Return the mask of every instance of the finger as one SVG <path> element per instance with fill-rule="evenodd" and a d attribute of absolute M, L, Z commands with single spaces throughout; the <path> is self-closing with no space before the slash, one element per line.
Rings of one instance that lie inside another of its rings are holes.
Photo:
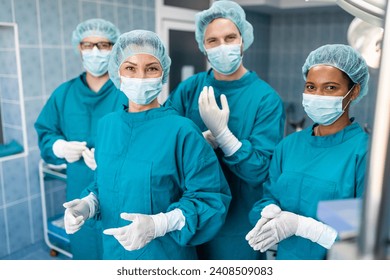
<path fill-rule="evenodd" d="M 91 151 L 94 155 L 95 151 L 95 148 L 91 148 Z"/>
<path fill-rule="evenodd" d="M 262 251 L 262 253 L 266 251 L 277 243 L 277 239 L 276 241 L 274 238 L 270 238 L 265 240 L 260 244 L 258 244 L 262 246 L 255 246 L 255 250 L 260 250 L 261 253 Z"/>
<path fill-rule="evenodd" d="M 120 216 L 123 219 L 129 221 L 133 221 L 137 218 L 138 214 L 126 213 L 121 213 Z"/>
<path fill-rule="evenodd" d="M 227 100 L 226 96 L 223 93 L 220 97 L 221 104 L 222 108 L 222 110 L 227 112 L 229 113 L 230 111 Z"/>
<path fill-rule="evenodd" d="M 117 235 L 121 232 L 119 228 L 108 228 L 110 229 L 105 229 L 103 232 L 103 234 L 108 235 L 113 235 L 113 236 Z"/>
<path fill-rule="evenodd" d="M 88 149 L 85 149 L 82 153 L 83 157 L 93 158 L 93 156 L 94 156 L 92 151 Z"/>
<path fill-rule="evenodd" d="M 263 218 L 260 218 L 253 229 L 247 234 L 245 238 L 248 240 L 256 236 L 263 226 L 265 224 L 270 220 L 265 218 L 261 217 Z"/>
<path fill-rule="evenodd" d="M 76 206 L 80 203 L 80 199 L 74 199 L 74 200 L 67 202 L 63 203 L 63 206 L 66 208 L 71 208 Z"/>
<path fill-rule="evenodd" d="M 211 108 L 212 107 L 218 107 L 215 97 L 214 91 L 212 86 L 209 87 L 208 96 L 208 102 Z"/>

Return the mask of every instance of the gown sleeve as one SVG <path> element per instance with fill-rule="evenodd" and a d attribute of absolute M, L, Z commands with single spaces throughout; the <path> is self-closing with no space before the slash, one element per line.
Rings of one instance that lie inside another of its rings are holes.
<path fill-rule="evenodd" d="M 261 107 L 257 109 L 256 119 L 253 125 L 252 131 L 247 139 L 238 139 L 243 144 L 238 151 L 229 157 L 223 157 L 223 161 L 236 176 L 247 182 L 251 182 L 255 184 L 263 182 L 267 179 L 269 165 L 274 150 L 276 146 L 282 139 L 284 134 L 285 116 L 283 104 L 281 100 L 275 92 L 271 91 L 261 102 Z"/>
<path fill-rule="evenodd" d="M 199 245 L 212 239 L 217 233 L 224 223 L 231 199 L 231 195 L 230 190 L 219 164 L 218 160 L 213 150 L 204 139 L 200 131 L 194 124 L 192 130 L 179 133 L 180 138 L 178 143 L 177 157 L 180 162 L 178 167 L 184 179 L 183 194 L 181 198 L 176 202 L 170 205 L 167 212 L 176 208 L 181 209 L 185 219 L 185 226 L 180 230 L 174 231 L 169 234 L 175 239 L 177 243 L 183 246 L 190 245 Z"/>
<path fill-rule="evenodd" d="M 54 154 L 52 148 L 54 142 L 60 139 L 65 139 L 61 127 L 61 114 L 60 101 L 61 97 L 66 93 L 67 86 L 63 85 L 56 89 L 53 93 L 44 106 L 39 115 L 34 125 L 35 128 L 38 135 L 38 144 L 41 154 L 42 159 L 46 162 L 52 164 L 58 165 L 67 162 L 63 159 L 57 158 Z"/>

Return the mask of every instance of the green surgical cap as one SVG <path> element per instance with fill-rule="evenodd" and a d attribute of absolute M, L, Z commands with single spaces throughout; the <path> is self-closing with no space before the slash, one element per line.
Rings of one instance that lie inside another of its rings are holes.
<path fill-rule="evenodd" d="M 118 28 L 112 23 L 106 20 L 97 18 L 98 19 L 90 19 L 80 23 L 72 33 L 72 45 L 78 54 L 78 45 L 84 38 L 92 36 L 102 37 L 107 38 L 110 42 L 115 43 L 119 36 L 120 32 Z"/>
<path fill-rule="evenodd" d="M 196 40 L 198 44 L 199 49 L 205 54 L 204 43 L 204 37 L 205 31 L 209 23 L 215 19 L 219 18 L 223 18 L 231 20 L 237 27 L 241 34 L 243 40 L 243 44 L 244 50 L 248 49 L 253 42 L 254 38 L 252 25 L 246 20 L 246 16 L 244 11 L 241 6 L 236 3 L 232 1 L 224 0 L 214 2 L 210 8 L 201 12 L 197 13 L 195 17 L 195 24 L 196 28 L 195 33 Z"/>
<path fill-rule="evenodd" d="M 358 52 L 350 46 L 341 44 L 329 44 L 320 47 L 310 53 L 305 62 L 302 68 L 303 77 L 305 81 L 309 70 L 316 65 L 327 65 L 335 67 L 344 72 L 354 83 L 358 83 L 361 87 L 359 96 L 351 102 L 356 104 L 366 95 L 368 91 L 369 71 L 366 62 L 359 52 Z"/>
<path fill-rule="evenodd" d="M 138 54 L 150 54 L 158 59 L 163 69 L 163 75 L 162 82 L 166 83 L 169 75 L 171 60 L 162 42 L 155 32 L 144 30 L 134 30 L 123 34 L 119 37 L 112 50 L 110 56 L 108 71 L 111 79 L 117 88 L 120 88 L 120 84 L 119 69 L 122 63 L 129 57 Z"/>

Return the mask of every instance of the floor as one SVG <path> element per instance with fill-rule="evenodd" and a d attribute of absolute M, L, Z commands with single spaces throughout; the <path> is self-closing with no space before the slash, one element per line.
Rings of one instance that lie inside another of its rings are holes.
<path fill-rule="evenodd" d="M 56 256 L 54 257 L 50 255 L 50 253 L 51 249 L 48 247 L 44 241 L 41 242 L 33 245 L 22 250 L 21 250 L 1 259 L 4 260 L 70 260 L 70 258 L 60 253 Z"/>

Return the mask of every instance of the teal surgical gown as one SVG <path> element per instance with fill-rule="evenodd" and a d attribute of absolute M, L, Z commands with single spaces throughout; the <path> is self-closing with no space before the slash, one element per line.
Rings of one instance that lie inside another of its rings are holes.
<path fill-rule="evenodd" d="M 270 167 L 270 177 L 264 188 L 264 198 L 256 203 L 250 214 L 250 219 L 253 225 L 258 221 L 262 209 L 267 205 L 272 203 L 278 205 L 282 210 L 316 219 L 318 202 L 322 200 L 331 200 L 361 197 L 364 191 L 364 184 L 366 169 L 366 156 L 368 148 L 368 136 L 357 123 L 353 123 L 337 133 L 329 136 L 313 136 L 313 127 L 309 127 L 302 131 L 294 133 L 285 138 L 276 149 Z M 277 259 L 301 259 L 306 260 L 326 258 L 326 249 L 316 243 L 301 237 L 293 236 L 280 242 L 277 251 Z"/>
<path fill-rule="evenodd" d="M 212 239 L 224 223 L 231 198 L 229 187 L 213 151 L 193 122 L 180 116 L 172 108 L 162 107 L 141 112 L 129 113 L 125 110 L 107 115 L 99 122 L 96 150 L 95 150 L 97 165 L 95 183 L 88 188 L 87 192 L 94 192 L 98 199 L 100 210 L 99 216 L 102 223 L 103 229 L 123 227 L 131 223 L 120 218 L 121 212 L 146 214 L 148 215 L 168 212 L 176 208 L 180 208 L 185 218 L 185 225 L 181 230 L 177 230 L 155 239 L 139 250 L 127 251 L 113 236 L 103 235 L 104 259 L 177 259 L 197 259 L 195 246 Z"/>
<path fill-rule="evenodd" d="M 42 158 L 45 162 L 56 165 L 66 163 L 65 159 L 56 158 L 52 150 L 53 143 L 59 139 L 63 139 L 67 141 L 86 141 L 89 148 L 95 147 L 97 122 L 102 116 L 113 111 L 122 109 L 128 102 L 127 98 L 121 91 L 117 90 L 111 80 L 108 80 L 101 89 L 97 93 L 92 91 L 88 86 L 86 82 L 86 74 L 84 73 L 78 77 L 66 82 L 62 84 L 55 90 L 47 101 L 34 125 L 38 135 L 38 142 Z M 69 236 L 71 241 L 71 249 L 74 259 L 101 259 L 101 234 L 94 229 L 96 225 L 91 221 L 81 230 L 74 234 Z M 82 190 L 88 186 L 94 180 L 94 173 L 84 162 L 83 157 L 79 161 L 67 164 L 67 175 L 66 202 L 79 197 Z"/>
<path fill-rule="evenodd" d="M 242 143 L 241 148 L 230 157 L 225 157 L 222 151 L 218 148 L 216 152 L 232 193 L 232 200 L 225 224 L 213 240 L 197 248 L 200 259 L 254 259 L 265 258 L 260 253 L 253 250 L 245 240 L 245 236 L 252 227 L 248 219 L 248 214 L 254 203 L 261 198 L 263 183 L 267 177 L 271 156 L 276 145 L 282 139 L 284 132 L 285 118 L 283 104 L 280 98 L 273 88 L 258 77 L 256 73 L 249 71 L 239 80 L 231 81 L 220 81 L 215 79 L 211 69 L 193 76 L 181 83 L 171 94 L 166 104 L 175 108 L 180 114 L 189 118 L 203 131 L 208 130 L 200 116 L 198 106 L 198 98 L 204 86 L 213 86 L 216 98 L 221 109 L 220 95 L 225 93 L 230 109 L 230 115 L 228 126 L 231 131 Z"/>

